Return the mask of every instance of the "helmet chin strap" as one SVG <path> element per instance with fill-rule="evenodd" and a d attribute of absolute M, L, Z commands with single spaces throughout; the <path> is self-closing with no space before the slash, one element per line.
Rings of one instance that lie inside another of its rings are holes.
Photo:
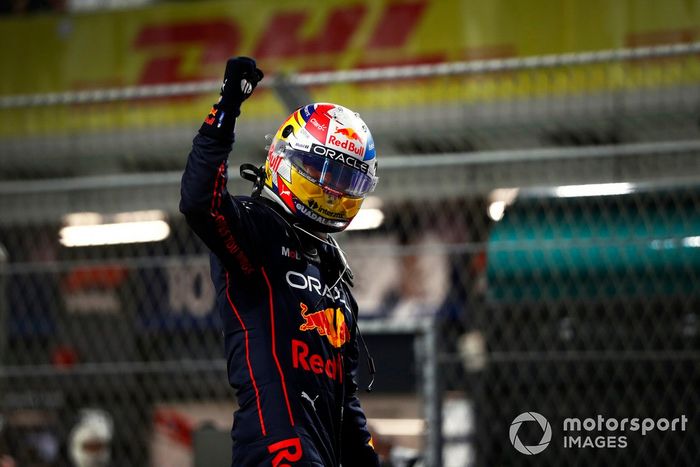
<path fill-rule="evenodd" d="M 251 196 L 256 197 L 260 196 L 264 186 L 266 176 L 265 171 L 263 166 L 257 167 L 254 165 L 249 163 L 245 163 L 240 165 L 239 173 L 242 178 L 250 181 L 254 183 L 253 191 Z"/>

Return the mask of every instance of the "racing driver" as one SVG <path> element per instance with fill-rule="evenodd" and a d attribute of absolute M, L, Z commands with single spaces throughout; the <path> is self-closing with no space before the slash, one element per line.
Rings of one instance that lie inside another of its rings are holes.
<path fill-rule="evenodd" d="M 284 121 L 271 140 L 264 168 L 246 164 L 241 167 L 241 176 L 254 182 L 253 196 L 231 196 L 227 190 L 227 161 L 234 139 L 234 127 L 242 102 L 250 96 L 263 75 L 252 58 L 239 57 L 228 60 L 220 96 L 194 139 L 182 179 L 180 209 L 193 230 L 211 250 L 211 276 L 216 289 L 218 311 L 222 320 L 229 381 L 236 392 L 239 408 L 234 414 L 232 464 L 236 466 L 378 466 L 379 462 L 358 397 L 357 373 L 359 352 L 356 303 L 351 293 L 352 274 L 340 249 L 330 233 L 343 231 L 356 215 L 366 195 L 372 191 L 377 183 L 375 149 L 371 133 L 359 115 L 337 104 L 317 103 L 298 108 Z"/>

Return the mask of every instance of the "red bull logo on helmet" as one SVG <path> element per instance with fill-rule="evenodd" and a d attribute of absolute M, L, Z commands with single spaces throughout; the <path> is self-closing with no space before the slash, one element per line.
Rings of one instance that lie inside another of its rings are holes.
<path fill-rule="evenodd" d="M 342 135 L 349 139 L 357 141 L 362 145 L 362 141 L 359 135 L 354 129 L 350 128 L 339 128 L 333 133 Z"/>
<path fill-rule="evenodd" d="M 344 149 L 360 157 L 364 156 L 365 149 L 364 144 L 357 132 L 351 128 L 347 127 L 345 128 L 339 128 L 328 138 L 328 144 Z M 339 138 L 334 135 L 341 135 L 343 138 Z"/>
<path fill-rule="evenodd" d="M 299 328 L 302 331 L 317 331 L 321 336 L 325 336 L 334 347 L 338 348 L 350 340 L 350 334 L 345 321 L 345 317 L 341 308 L 328 308 L 314 312 L 308 313 L 308 307 L 303 303 L 301 303 L 301 315 L 304 321 Z"/>

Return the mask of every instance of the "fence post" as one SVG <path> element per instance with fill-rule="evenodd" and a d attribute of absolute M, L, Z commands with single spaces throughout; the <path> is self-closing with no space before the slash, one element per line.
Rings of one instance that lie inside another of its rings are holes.
<path fill-rule="evenodd" d="M 424 327 L 422 342 L 421 357 L 423 380 L 422 378 L 425 418 L 427 423 L 425 452 L 426 466 L 431 467 L 441 467 L 443 442 L 442 435 L 442 390 L 439 360 L 439 344 L 436 319 L 430 319 Z"/>
<path fill-rule="evenodd" d="M 7 254 L 5 249 L 1 243 L 0 246 L 0 369 L 4 366 L 5 356 L 8 334 L 8 314 L 9 312 L 7 304 L 8 299 L 6 290 L 7 278 L 6 272 L 7 268 Z"/>

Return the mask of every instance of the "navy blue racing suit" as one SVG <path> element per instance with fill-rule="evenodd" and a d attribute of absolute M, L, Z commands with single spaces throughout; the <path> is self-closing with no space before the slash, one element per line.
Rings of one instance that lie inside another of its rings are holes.
<path fill-rule="evenodd" d="M 265 198 L 232 196 L 227 192 L 227 160 L 232 144 L 201 134 L 195 137 L 182 180 L 180 209 L 191 227 L 211 250 L 211 276 L 216 288 L 217 306 L 223 325 L 229 382 L 236 391 L 239 407 L 235 413 L 232 431 L 233 447 L 232 457 L 234 466 L 374 466 L 379 464 L 357 395 L 356 377 L 359 353 L 355 321 L 357 305 L 343 276 L 344 263 L 335 248 L 293 227 L 293 221 L 275 203 Z"/>

